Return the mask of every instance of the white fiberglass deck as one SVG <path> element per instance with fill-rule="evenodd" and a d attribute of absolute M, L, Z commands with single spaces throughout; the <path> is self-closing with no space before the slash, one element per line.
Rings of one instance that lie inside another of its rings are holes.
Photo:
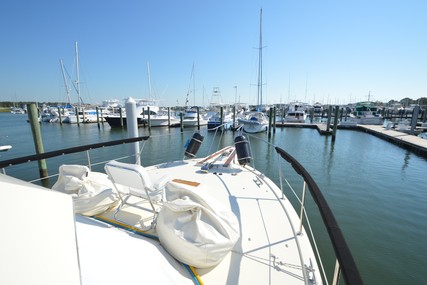
<path fill-rule="evenodd" d="M 202 164 L 196 164 L 196 159 L 184 162 L 168 163 L 146 169 L 154 180 L 169 174 L 172 179 L 180 179 L 184 182 L 200 182 L 200 190 L 224 204 L 230 207 L 239 220 L 241 237 L 230 254 L 216 267 L 205 269 L 196 269 L 204 284 L 304 284 L 302 265 L 308 267 L 312 264 L 315 272 L 317 284 L 321 284 L 320 276 L 312 250 L 305 232 L 296 241 L 293 229 L 299 230 L 299 219 L 293 208 L 287 199 L 281 199 L 280 189 L 267 178 L 256 172 L 250 167 L 243 168 L 233 164 L 227 168 L 213 166 L 208 173 L 201 171 Z M 224 160 L 216 161 L 215 166 L 224 164 Z M 306 270 L 305 273 L 309 276 L 313 276 Z M 302 264 L 300 256 L 304 259 Z M 300 247 L 296 246 L 298 241 Z"/>

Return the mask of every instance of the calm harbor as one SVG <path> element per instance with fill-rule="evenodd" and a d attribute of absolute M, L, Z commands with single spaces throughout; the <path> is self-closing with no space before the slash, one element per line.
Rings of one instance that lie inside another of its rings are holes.
<path fill-rule="evenodd" d="M 427 253 L 424 243 L 427 238 L 427 214 L 425 210 L 427 185 L 427 160 L 405 149 L 367 133 L 342 129 L 338 130 L 336 141 L 332 142 L 330 137 L 321 135 L 314 129 L 290 128 L 278 128 L 270 138 L 264 133 L 255 135 L 289 152 L 308 170 L 321 189 L 333 211 L 341 227 L 358 265 L 365 284 L 417 284 L 424 278 L 419 266 Z M 110 128 L 108 124 L 102 124 L 99 129 L 96 124 L 65 125 L 42 123 L 41 128 L 45 152 L 82 145 L 119 139 L 128 137 L 126 130 Z M 2 113 L 0 117 L 0 145 L 12 145 L 13 149 L 0 154 L 0 161 L 35 154 L 30 126 L 27 122 L 27 116 Z M 180 159 L 175 153 L 178 148 L 184 149 L 185 143 L 195 129 L 188 128 L 182 135 L 179 129 L 152 128 L 150 140 L 157 142 L 145 147 L 142 152 L 142 164 L 147 165 Z M 257 143 L 256 139 L 251 139 L 252 146 L 261 157 L 255 157 L 255 167 L 278 181 L 276 173 L 277 162 L 273 147 L 269 148 Z M 7 174 L 27 180 L 38 178 L 37 163 L 29 163 L 6 168 Z M 51 159 L 47 163 L 50 176 L 57 173 L 59 165 L 75 163 L 85 164 L 87 160 L 86 156 L 78 154 Z M 94 151 L 91 159 L 95 161 L 107 161 L 112 158 L 129 155 L 127 146 L 119 146 L 113 156 L 110 152 Z M 148 135 L 147 128 L 139 128 L 140 136 Z M 227 140 L 233 140 L 233 132 L 228 132 L 224 135 Z M 200 151 L 206 153 L 211 146 L 205 143 Z M 49 183 L 53 184 L 57 179 L 53 177 Z M 320 248 L 329 246 L 320 243 Z M 205 132 L 208 137 L 214 134 Z"/>

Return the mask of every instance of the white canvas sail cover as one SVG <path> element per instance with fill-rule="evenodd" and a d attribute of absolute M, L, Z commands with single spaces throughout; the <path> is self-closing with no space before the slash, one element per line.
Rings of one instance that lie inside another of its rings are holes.
<path fill-rule="evenodd" d="M 117 196 L 113 191 L 113 185 L 106 174 L 95 172 L 91 172 L 88 167 L 79 165 L 61 165 L 59 168 L 59 176 L 57 182 L 52 186 L 52 190 L 54 190 L 68 194 L 73 197 L 74 212 L 83 215 L 90 216 L 99 214 L 105 211 L 109 208 L 115 205 L 118 200 Z"/>
<path fill-rule="evenodd" d="M 170 254 L 183 263 L 200 268 L 205 268 L 217 265 L 234 246 L 240 236 L 239 225 L 237 218 L 231 211 L 203 191 L 202 185 L 195 187 L 171 181 L 167 183 L 165 191 L 165 201 L 164 205 L 159 213 L 157 221 L 157 230 L 160 241 L 163 246 Z"/>

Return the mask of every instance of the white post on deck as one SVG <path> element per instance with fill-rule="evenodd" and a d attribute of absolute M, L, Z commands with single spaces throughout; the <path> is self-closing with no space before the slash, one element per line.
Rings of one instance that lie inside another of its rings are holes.
<path fill-rule="evenodd" d="M 136 102 L 130 97 L 129 97 L 125 104 L 126 112 L 126 120 L 127 126 L 128 138 L 139 137 L 138 130 L 137 114 L 136 107 Z M 139 144 L 139 142 L 135 142 L 130 144 L 130 150 L 131 162 L 133 162 L 136 164 L 140 165 Z"/>

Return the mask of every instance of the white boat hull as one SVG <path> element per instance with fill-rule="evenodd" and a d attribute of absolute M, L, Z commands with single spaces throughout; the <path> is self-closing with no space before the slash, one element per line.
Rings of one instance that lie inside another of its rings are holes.
<path fill-rule="evenodd" d="M 238 120 L 239 124 L 242 124 L 242 128 L 244 132 L 251 133 L 257 133 L 264 132 L 268 130 L 268 123 L 265 123 L 253 122 L 249 120 L 242 120 L 240 119 Z"/>

